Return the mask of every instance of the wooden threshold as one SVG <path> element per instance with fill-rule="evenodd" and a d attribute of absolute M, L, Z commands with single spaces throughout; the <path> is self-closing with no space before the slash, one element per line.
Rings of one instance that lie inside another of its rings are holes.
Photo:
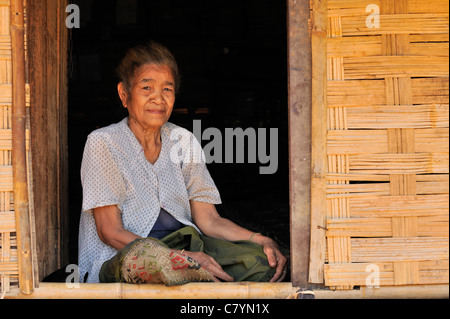
<path fill-rule="evenodd" d="M 159 284 L 153 284 L 137 285 L 121 283 L 101 284 L 79 284 L 78 288 L 68 288 L 65 283 L 40 283 L 31 295 L 24 295 L 19 293 L 18 289 L 12 290 L 4 298 L 25 299 L 302 299 L 302 289 L 294 286 L 290 283 L 264 283 L 242 282 L 240 283 L 191 283 L 183 285 L 169 287 Z M 315 299 L 449 299 L 449 285 L 424 285 L 422 286 L 405 286 L 370 288 L 363 287 L 351 290 L 330 290 L 326 288 L 309 290 L 308 293 L 313 294 Z"/>

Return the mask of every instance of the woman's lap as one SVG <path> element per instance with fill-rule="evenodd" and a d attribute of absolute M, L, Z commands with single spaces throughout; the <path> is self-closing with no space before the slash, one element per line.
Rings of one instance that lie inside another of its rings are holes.
<path fill-rule="evenodd" d="M 160 240 L 161 243 L 172 249 L 180 250 L 183 249 L 190 251 L 201 251 L 209 255 L 215 259 L 229 275 L 233 277 L 236 282 L 243 281 L 268 282 L 273 276 L 276 270 L 270 267 L 261 246 L 251 241 L 240 241 L 232 242 L 208 237 L 200 234 L 192 226 L 187 226 L 168 235 Z M 120 271 L 123 258 L 132 243 L 124 248 L 114 257 L 104 263 L 99 276 L 101 282 L 116 282 L 121 281 Z"/>

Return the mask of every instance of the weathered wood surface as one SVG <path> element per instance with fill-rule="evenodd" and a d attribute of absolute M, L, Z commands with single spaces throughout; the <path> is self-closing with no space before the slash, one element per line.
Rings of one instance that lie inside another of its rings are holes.
<path fill-rule="evenodd" d="M 35 226 L 38 245 L 37 249 L 39 266 L 39 280 L 66 264 L 68 259 L 68 237 L 67 233 L 68 193 L 67 106 L 67 29 L 65 25 L 65 8 L 68 2 L 52 0 L 44 3 L 30 2 L 28 6 L 29 26 L 29 38 L 28 45 L 29 49 L 31 106 L 30 112 L 31 124 L 31 149 L 33 156 L 33 178 L 34 192 Z M 48 18 L 42 20 L 43 15 Z M 48 30 L 44 34 L 41 30 Z"/>
<path fill-rule="evenodd" d="M 311 41 L 309 36 L 308 21 L 310 17 L 309 8 L 309 0 L 289 0 L 288 5 L 288 56 L 289 78 L 288 92 L 289 96 L 289 141 L 290 147 L 289 151 L 290 203 L 290 212 L 291 280 L 294 286 L 304 286 L 308 284 L 308 278 L 310 243 L 311 195 L 310 169 L 311 165 Z"/>

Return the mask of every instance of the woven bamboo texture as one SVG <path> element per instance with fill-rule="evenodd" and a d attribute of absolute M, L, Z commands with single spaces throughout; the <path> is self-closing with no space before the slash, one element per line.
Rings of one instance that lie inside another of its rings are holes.
<path fill-rule="evenodd" d="M 327 210 L 326 215 L 326 263 L 324 269 L 325 284 L 335 289 L 350 289 L 355 286 L 447 284 L 449 280 L 449 128 L 448 0 L 423 1 L 419 0 L 327 0 L 327 155 L 328 171 L 326 181 Z M 370 16 L 379 8 L 379 26 Z"/>
<path fill-rule="evenodd" d="M 18 268 L 16 241 L 16 231 L 14 211 L 12 164 L 11 149 L 12 151 L 12 132 L 11 128 L 12 100 L 11 48 L 10 25 L 10 4 L 9 0 L 0 0 L 0 296 L 14 288 L 18 287 Z M 26 97 L 28 108 L 30 98 L 28 84 Z M 27 130 L 27 141 L 29 134 Z"/>

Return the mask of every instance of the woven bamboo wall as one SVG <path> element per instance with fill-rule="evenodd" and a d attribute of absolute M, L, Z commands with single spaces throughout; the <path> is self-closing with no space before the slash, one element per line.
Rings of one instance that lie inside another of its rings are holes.
<path fill-rule="evenodd" d="M 18 267 L 16 243 L 16 236 L 13 195 L 12 160 L 11 156 L 12 144 L 11 118 L 12 110 L 12 85 L 11 62 L 10 12 L 10 4 L 9 0 L 0 0 L 0 296 L 4 293 L 10 291 L 10 288 L 18 287 Z M 30 98 L 28 84 L 26 97 L 28 108 Z"/>
<path fill-rule="evenodd" d="M 349 289 L 354 286 L 377 285 L 398 285 L 440 284 L 449 282 L 449 184 L 449 128 L 448 0 L 423 1 L 419 0 L 328 0 L 327 51 L 327 151 L 328 167 L 326 197 L 327 203 L 325 285 L 340 289 Z M 371 13 L 365 10 L 369 5 L 380 10 L 379 27 L 369 28 L 376 20 L 365 21 Z"/>

